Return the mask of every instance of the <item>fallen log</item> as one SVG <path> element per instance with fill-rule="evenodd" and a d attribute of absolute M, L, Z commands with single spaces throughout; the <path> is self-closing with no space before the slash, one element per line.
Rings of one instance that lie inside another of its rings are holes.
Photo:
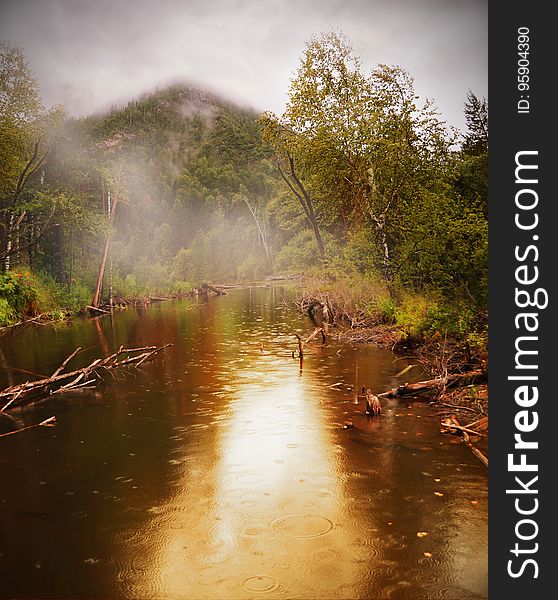
<path fill-rule="evenodd" d="M 486 380 L 486 373 L 480 370 L 465 373 L 453 374 L 438 378 L 414 383 L 407 383 L 377 395 L 380 397 L 392 398 L 407 397 L 417 397 L 423 395 L 435 395 L 440 393 L 449 388 L 471 385 L 477 383 L 484 383 Z"/>
<path fill-rule="evenodd" d="M 201 290 L 203 290 L 202 294 L 203 293 L 207 294 L 208 290 L 212 291 L 218 295 L 226 295 L 229 293 L 223 289 L 218 288 L 212 285 L 205 282 L 201 284 Z"/>
<path fill-rule="evenodd" d="M 304 344 L 307 344 L 319 334 L 321 333 L 323 344 L 326 340 L 326 336 L 323 327 L 316 327 L 313 332 L 314 333 L 310 334 L 304 342 Z"/>
<path fill-rule="evenodd" d="M 153 356 L 173 344 L 167 344 L 163 346 L 148 346 L 140 348 L 131 348 L 125 349 L 121 346 L 116 352 L 104 358 L 98 358 L 94 360 L 87 366 L 67 372 L 64 372 L 70 360 L 76 356 L 81 349 L 77 347 L 53 373 L 50 377 L 40 379 L 9 387 L 0 392 L 0 413 L 38 401 L 53 395 L 93 387 L 100 379 L 99 371 L 103 369 L 110 370 L 133 364 L 138 367 Z"/>
<path fill-rule="evenodd" d="M 89 305 L 85 307 L 87 308 L 86 309 L 93 313 L 100 314 L 110 314 L 110 311 L 95 306 Z"/>
<path fill-rule="evenodd" d="M 488 468 L 489 464 L 488 459 L 481 451 L 470 443 L 466 443 L 476 457 Z"/>

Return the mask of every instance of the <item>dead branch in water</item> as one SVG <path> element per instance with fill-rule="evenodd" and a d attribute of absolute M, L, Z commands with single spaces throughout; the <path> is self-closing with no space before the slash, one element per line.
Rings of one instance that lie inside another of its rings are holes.
<path fill-rule="evenodd" d="M 159 347 L 153 346 L 138 348 L 125 349 L 121 346 L 118 350 L 105 358 L 97 358 L 85 367 L 68 372 L 63 372 L 72 358 L 77 355 L 81 348 L 77 348 L 73 353 L 69 355 L 50 377 L 40 379 L 9 387 L 0 392 L 0 412 L 19 407 L 44 399 L 54 394 L 58 394 L 95 386 L 100 377 L 98 373 L 100 369 L 110 370 L 132 364 L 139 366 L 156 354 L 173 344 L 167 344 Z M 121 356 L 125 357 L 119 360 Z"/>
<path fill-rule="evenodd" d="M 304 355 L 304 347 L 311 341 L 319 334 L 321 333 L 322 339 L 322 343 L 325 343 L 326 337 L 323 327 L 316 327 L 312 333 L 303 341 L 299 334 L 295 334 L 298 344 L 298 356 L 295 356 L 295 351 L 292 351 L 292 357 L 302 359 Z"/>
<path fill-rule="evenodd" d="M 0 327 L 0 331 L 9 329 L 28 324 L 32 324 L 40 326 L 44 326 L 52 323 L 56 323 L 71 316 L 71 311 L 62 311 L 63 315 L 64 315 L 63 319 L 60 318 L 59 313 L 55 316 L 51 313 L 41 313 L 32 317 L 27 319 L 23 319 L 9 325 L 4 326 Z"/>
<path fill-rule="evenodd" d="M 93 313 L 98 314 L 110 314 L 110 311 L 102 308 L 90 305 L 86 305 L 86 309 Z"/>
<path fill-rule="evenodd" d="M 415 383 L 407 383 L 377 395 L 381 397 L 393 398 L 408 397 L 416 398 L 423 395 L 437 395 L 443 392 L 448 388 L 471 385 L 475 383 L 481 383 L 486 381 L 486 373 L 480 370 L 463 373 L 459 373 Z"/>
<path fill-rule="evenodd" d="M 442 433 L 452 433 L 457 435 L 461 435 L 463 441 L 470 449 L 477 458 L 488 468 L 488 458 L 477 448 L 473 444 L 470 440 L 470 435 L 482 437 L 482 434 L 467 427 L 462 427 L 455 416 L 445 418 L 441 420 L 441 429 Z M 474 424 L 479 424 L 483 429 L 488 427 L 488 418 L 478 419 Z"/>
<path fill-rule="evenodd" d="M 56 417 L 52 416 L 52 417 L 48 418 L 41 422 L 33 425 L 22 427 L 18 429 L 4 433 L 0 434 L 0 437 L 4 437 L 16 434 L 29 429 L 38 427 L 42 426 L 53 427 L 56 425 Z"/>
<path fill-rule="evenodd" d="M 455 417 L 451 418 L 446 418 L 442 420 L 441 425 L 443 433 L 448 432 L 455 433 L 459 432 L 464 435 L 465 434 L 481 437 L 484 435 L 479 432 L 470 428 L 461 426 Z"/>

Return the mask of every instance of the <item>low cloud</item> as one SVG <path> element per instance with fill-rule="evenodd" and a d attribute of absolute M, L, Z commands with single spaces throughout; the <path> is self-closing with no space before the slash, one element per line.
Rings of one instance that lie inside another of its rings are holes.
<path fill-rule="evenodd" d="M 469 88 L 479 95 L 487 95 L 487 2 L 479 0 L 207 0 L 120 0 L 23 0 L 1 3 L 0 36 L 22 47 L 39 82 L 44 100 L 49 105 L 60 103 L 73 115 L 89 114 L 173 81 L 188 81 L 260 110 L 282 111 L 289 82 L 296 68 L 306 40 L 313 34 L 333 28 L 342 30 L 351 40 L 366 70 L 379 63 L 402 65 L 415 77 L 418 94 L 434 99 L 443 115 L 450 123 L 464 129 L 463 102 Z"/>

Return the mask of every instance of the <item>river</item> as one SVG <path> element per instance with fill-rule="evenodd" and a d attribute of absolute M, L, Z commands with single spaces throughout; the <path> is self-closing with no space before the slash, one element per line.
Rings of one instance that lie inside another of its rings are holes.
<path fill-rule="evenodd" d="M 8 366 L 43 375 L 51 373 L 78 345 L 86 349 L 74 363 L 82 365 L 119 347 L 173 343 L 149 364 L 105 376 L 98 389 L 60 396 L 14 415 L 22 426 L 56 414 L 56 428 L 37 428 L 0 439 L 0 598 L 123 598 L 179 600 L 255 598 L 478 599 L 487 597 L 487 470 L 464 445 L 439 433 L 438 421 L 427 404 L 382 400 L 383 416 L 368 418 L 350 386 L 366 386 L 379 393 L 401 382 L 396 376 L 409 362 L 375 346 L 312 341 L 302 365 L 290 355 L 297 345 L 293 333 L 309 334 L 310 320 L 293 310 L 291 290 L 279 286 L 238 290 L 206 301 L 171 301 L 98 319 L 76 318 L 71 324 L 12 330 L 0 338 L 2 387 L 31 377 Z M 0 432 L 13 426 L 1 419 Z"/>

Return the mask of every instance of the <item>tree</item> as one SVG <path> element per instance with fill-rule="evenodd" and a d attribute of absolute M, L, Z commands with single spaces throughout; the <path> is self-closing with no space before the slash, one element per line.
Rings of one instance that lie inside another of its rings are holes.
<path fill-rule="evenodd" d="M 50 138 L 62 119 L 61 109 L 56 108 L 48 112 L 44 110 L 39 97 L 37 83 L 33 78 L 21 50 L 5 42 L 0 42 L 0 130 L 2 142 L 1 152 L 2 160 L 0 182 L 1 241 L 0 258 L 4 272 L 10 269 L 12 257 L 35 245 L 52 225 L 55 203 L 51 202 L 38 204 L 26 195 L 30 183 L 43 164 L 49 152 Z"/>
<path fill-rule="evenodd" d="M 0 40 L 0 114 L 3 119 L 8 119 L 19 125 L 35 121 L 44 111 L 39 95 L 37 81 L 32 77 L 29 67 L 21 50 L 13 45 Z"/>
<path fill-rule="evenodd" d="M 485 98 L 480 99 L 469 89 L 464 106 L 465 117 L 468 130 L 463 145 L 463 152 L 469 155 L 477 156 L 488 152 L 488 105 Z"/>
<path fill-rule="evenodd" d="M 388 284 L 394 279 L 403 261 L 408 259 L 405 253 L 413 247 L 403 243 L 413 229 L 414 217 L 426 191 L 433 189 L 441 177 L 452 141 L 430 102 L 418 107 L 412 78 L 402 68 L 380 65 L 369 74 L 365 75 L 348 39 L 340 33 L 330 32 L 312 38 L 307 44 L 300 66 L 291 85 L 286 110 L 281 117 L 266 113 L 261 119 L 265 136 L 288 167 L 282 177 L 303 206 L 318 239 L 319 231 L 317 213 L 322 221 L 352 220 L 354 228 L 365 222 L 373 235 L 373 250 L 378 256 L 378 266 Z"/>
<path fill-rule="evenodd" d="M 111 180 L 108 185 L 103 182 L 103 197 L 106 208 L 106 212 L 109 229 L 106 235 L 103 252 L 99 268 L 95 289 L 91 303 L 93 307 L 98 307 L 102 288 L 107 261 L 113 236 L 113 231 L 112 227 L 114 222 L 117 204 L 123 192 L 123 180 L 124 176 L 122 163 L 118 163 L 114 177 L 107 175 L 107 179 Z M 108 291 L 110 296 L 109 301 L 112 306 L 112 288 Z"/>
<path fill-rule="evenodd" d="M 301 136 L 297 136 L 288 125 L 284 124 L 272 113 L 265 113 L 260 119 L 264 140 L 272 144 L 277 152 L 276 166 L 283 180 L 298 201 L 314 234 L 319 255 L 322 259 L 325 253 L 325 249 L 316 213 L 314 200 L 307 186 L 303 183 L 303 179 L 296 166 L 296 157 L 304 154 L 303 144 L 305 140 Z"/>

